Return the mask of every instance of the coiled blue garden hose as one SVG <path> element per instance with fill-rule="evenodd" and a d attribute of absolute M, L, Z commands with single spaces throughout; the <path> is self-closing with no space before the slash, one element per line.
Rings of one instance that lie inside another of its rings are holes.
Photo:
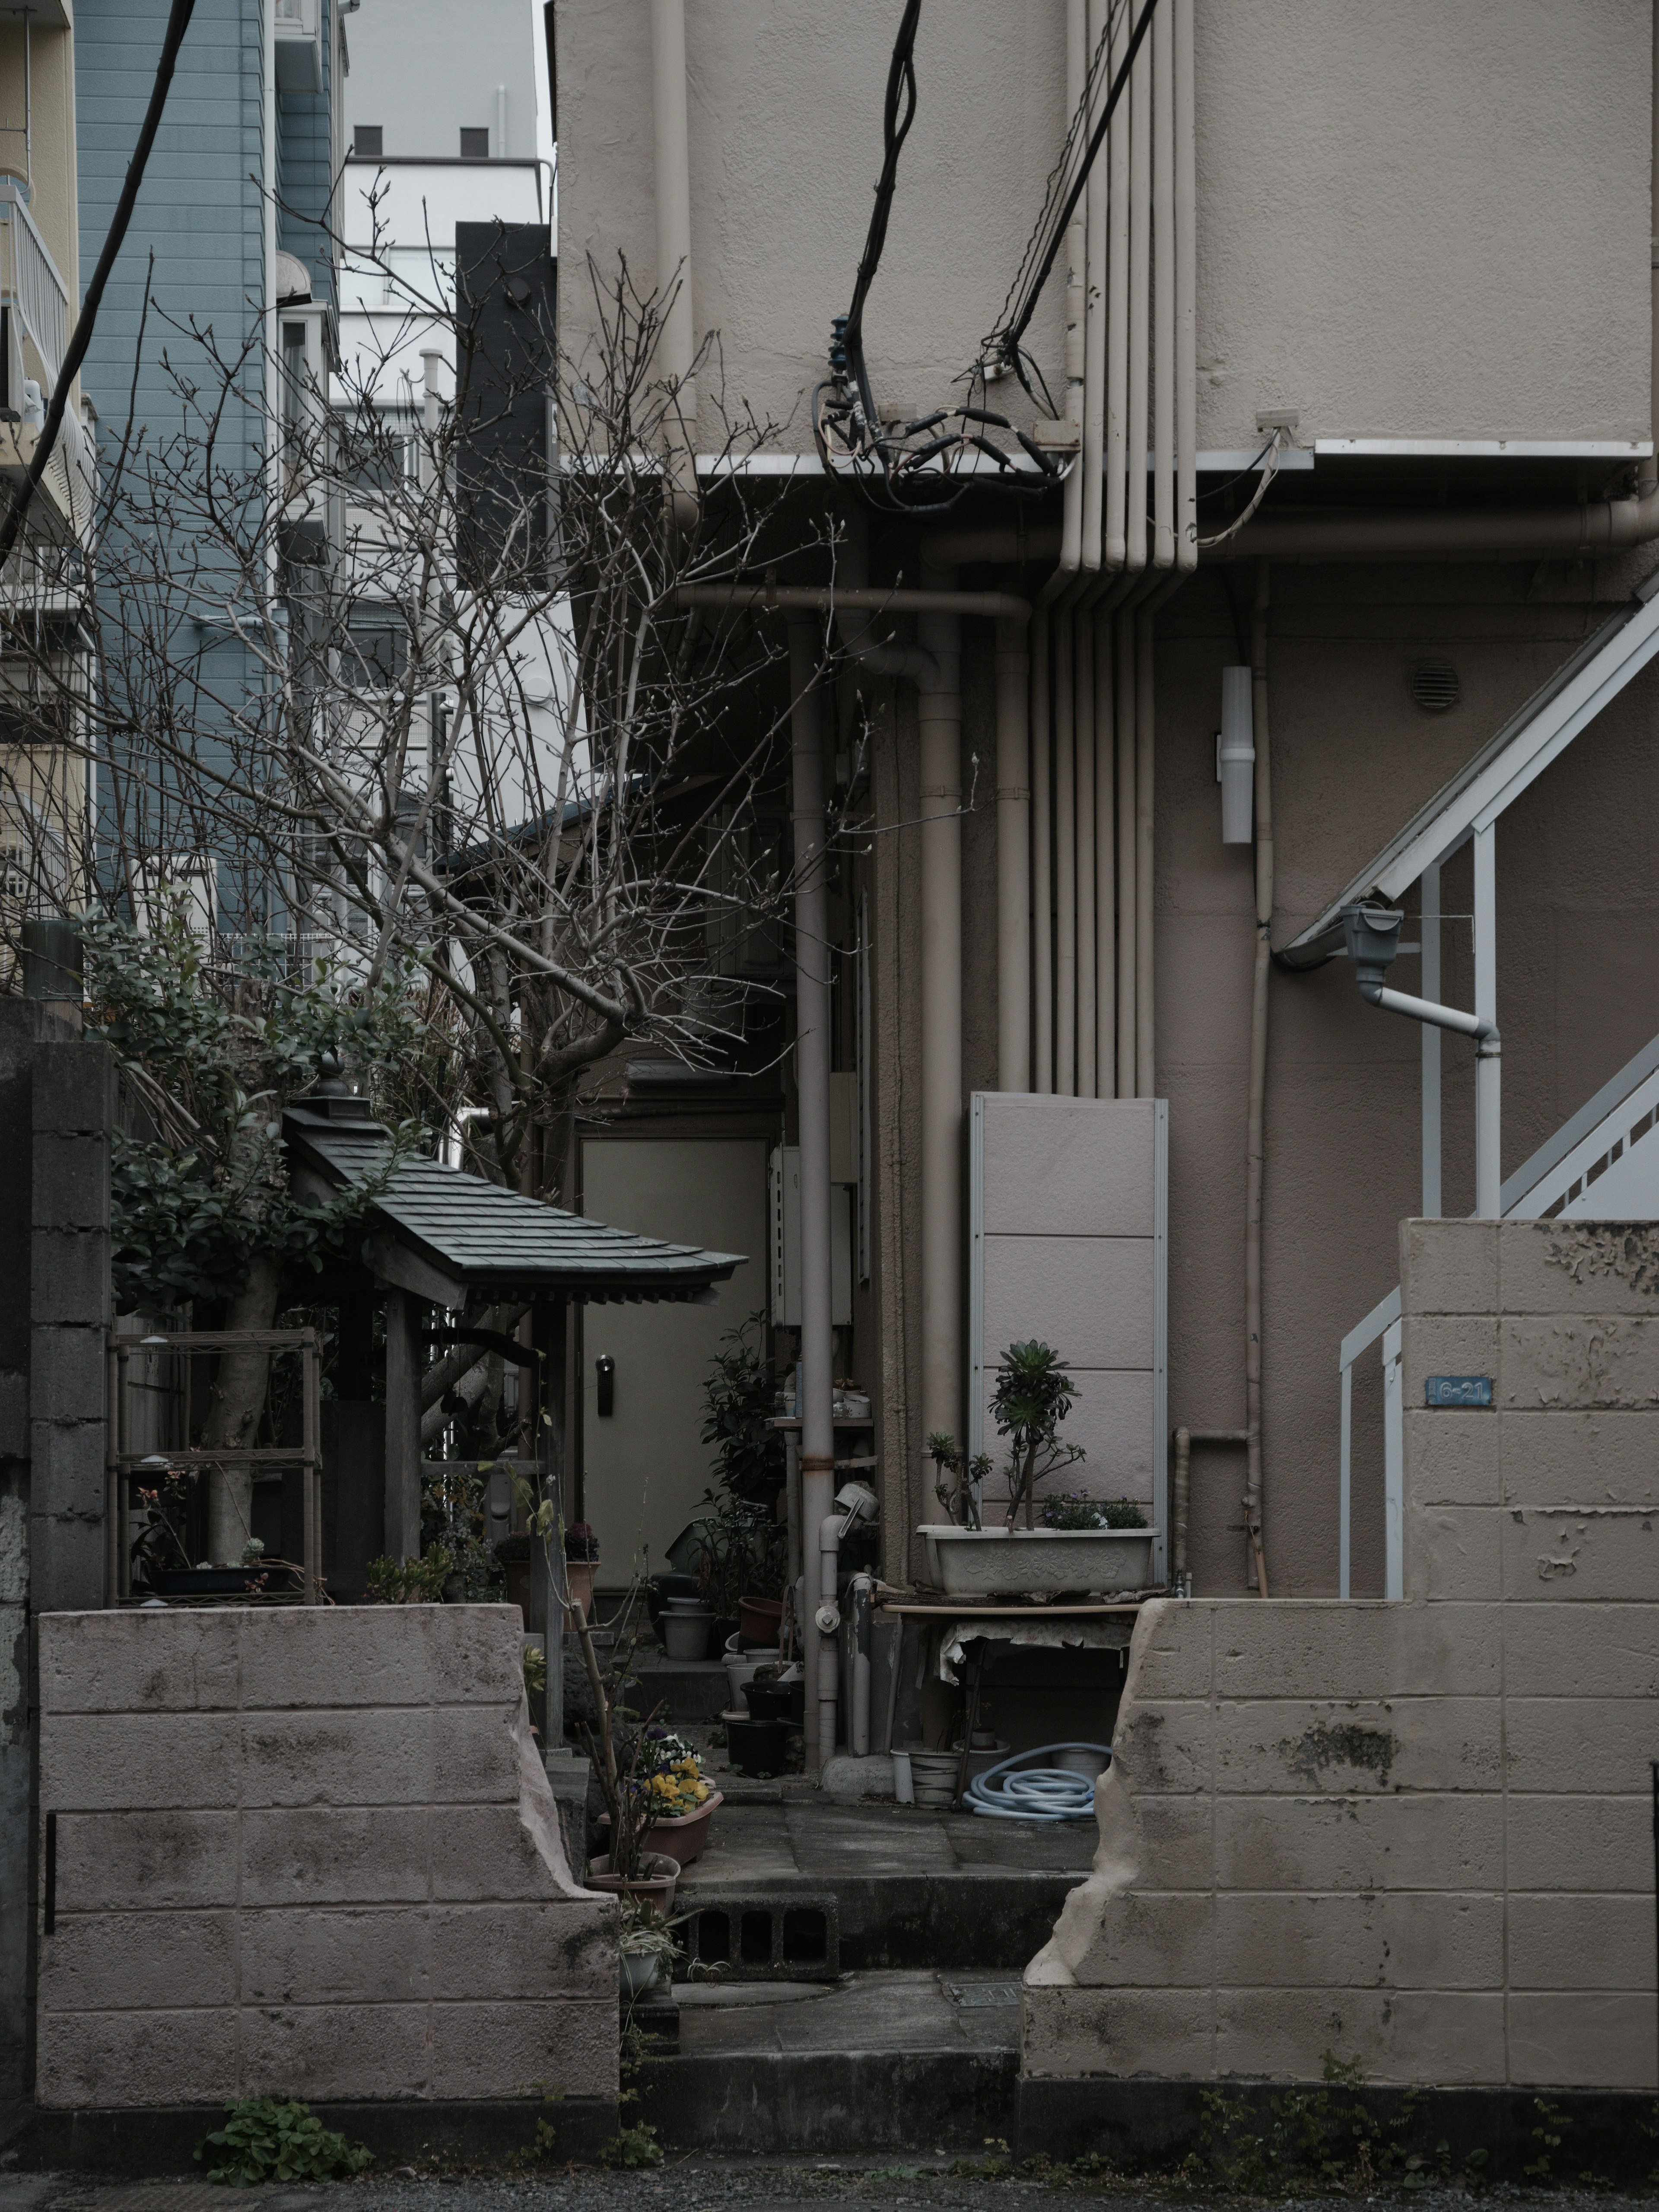
<path fill-rule="evenodd" d="M 1054 1823 L 1094 1816 L 1096 1778 L 1068 1769 L 1030 1765 L 1059 1752 L 1082 1750 L 1098 1754 L 1109 1765 L 1109 1748 L 1091 1743 L 1055 1743 L 1013 1756 L 975 1778 L 968 1785 L 963 1800 L 975 1814 L 1022 1821 Z"/>

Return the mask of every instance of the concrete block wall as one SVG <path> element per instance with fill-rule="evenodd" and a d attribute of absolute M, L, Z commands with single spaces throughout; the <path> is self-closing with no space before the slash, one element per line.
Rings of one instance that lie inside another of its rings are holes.
<path fill-rule="evenodd" d="M 1318 2079 L 1325 2051 L 1361 2057 L 1371 2079 L 1413 2083 L 1652 2088 L 1657 2079 L 1650 1765 L 1659 1742 L 1659 1227 L 1647 1224 L 1409 1222 L 1403 1225 L 1406 1596 L 1403 1602 L 1154 1601 L 1138 1621 L 1109 1772 L 1097 1789 L 1100 1852 L 1025 1978 L 1024 2067 L 1030 2075 Z M 1423 1378 L 1432 1373 L 1491 1375 L 1495 1403 L 1489 1412 L 1425 1410 Z"/>
<path fill-rule="evenodd" d="M 525 1705 L 518 1611 L 503 1606 L 110 1611 L 50 1615 L 40 1620 L 40 1814 L 56 1814 L 55 1928 L 39 1938 L 36 2101 L 53 2109 L 201 2106 L 270 2092 L 318 2101 L 529 2098 L 539 2090 L 614 2098 L 617 2061 L 616 1906 L 573 1879 Z"/>

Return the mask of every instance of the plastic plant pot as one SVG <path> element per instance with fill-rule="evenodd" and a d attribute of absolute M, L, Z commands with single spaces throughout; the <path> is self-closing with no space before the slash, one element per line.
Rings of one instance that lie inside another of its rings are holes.
<path fill-rule="evenodd" d="M 639 1875 L 627 1880 L 611 1874 L 609 1856 L 591 1858 L 586 1886 L 590 1889 L 616 1894 L 625 1893 L 650 1905 L 665 1917 L 671 1911 L 680 1868 L 678 1861 L 665 1853 L 641 1854 Z"/>
<path fill-rule="evenodd" d="M 691 1864 L 702 1854 L 713 1814 L 723 1801 L 722 1793 L 712 1790 L 709 1797 L 692 1813 L 651 1820 L 645 1832 L 644 1840 L 654 1855 L 672 1859 L 680 1868 Z M 599 1823 L 602 1831 L 609 1831 L 609 1814 L 601 1814 Z"/>
<path fill-rule="evenodd" d="M 712 1614 L 705 1611 L 699 1613 L 664 1612 L 658 1624 L 667 1657 L 672 1660 L 694 1662 L 707 1658 L 714 1627 Z"/>
<path fill-rule="evenodd" d="M 744 1644 L 772 1647 L 777 1646 L 782 1620 L 782 1603 L 779 1601 L 744 1596 L 739 1602 L 739 1635 Z"/>
<path fill-rule="evenodd" d="M 781 1774 L 784 1770 L 789 1728 L 787 1721 L 751 1719 L 729 1721 L 727 1724 L 728 1753 L 732 1765 L 738 1772 L 750 1778 Z"/>
<path fill-rule="evenodd" d="M 743 1693 L 750 1718 L 758 1721 L 780 1721 L 787 1723 L 792 1719 L 794 1699 L 793 1685 L 787 1683 L 763 1683 L 752 1680 L 744 1686 Z"/>

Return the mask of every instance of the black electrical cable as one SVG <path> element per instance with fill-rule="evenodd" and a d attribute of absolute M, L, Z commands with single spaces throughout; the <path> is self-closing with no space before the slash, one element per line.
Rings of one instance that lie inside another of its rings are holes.
<path fill-rule="evenodd" d="M 875 428 L 875 410 L 863 356 L 862 325 L 865 305 L 882 258 L 896 186 L 899 155 L 916 115 L 918 99 L 913 56 L 922 0 L 907 0 L 891 58 L 884 105 L 884 159 L 864 249 L 857 271 L 843 337 L 848 363 L 857 380 L 871 430 Z"/>
<path fill-rule="evenodd" d="M 1011 356 L 1030 323 L 1041 292 L 1050 273 L 1062 239 L 1086 184 L 1088 176 L 1122 93 L 1140 46 L 1149 28 L 1158 0 L 1146 0 L 1108 94 L 1105 106 L 1091 135 L 1079 171 L 1069 191 L 1037 271 L 1027 289 L 1025 301 L 1012 322 L 994 335 L 1006 358 Z"/>
<path fill-rule="evenodd" d="M 0 532 L 0 568 L 9 558 L 60 433 L 71 386 L 89 348 L 101 299 L 129 227 L 167 97 L 180 47 L 192 16 L 195 0 L 173 0 L 150 97 L 112 219 L 55 383 L 47 414 L 27 472 L 13 499 Z"/>

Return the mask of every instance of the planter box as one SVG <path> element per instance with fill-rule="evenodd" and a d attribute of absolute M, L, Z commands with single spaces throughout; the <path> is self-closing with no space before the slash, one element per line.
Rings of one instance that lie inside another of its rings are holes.
<path fill-rule="evenodd" d="M 927 1540 L 930 1579 L 950 1596 L 978 1597 L 1005 1593 L 1117 1590 L 1145 1588 L 1151 1583 L 1154 1528 L 1078 1530 L 970 1530 L 947 1524 L 924 1524 L 918 1531 Z"/>
<path fill-rule="evenodd" d="M 705 1845 L 712 1814 L 723 1801 L 722 1792 L 712 1790 L 710 1795 L 693 1813 L 652 1820 L 644 1832 L 643 1843 L 655 1854 L 675 1860 L 681 1868 L 693 1863 L 701 1855 Z M 609 1831 L 609 1814 L 600 1815 L 599 1825 L 602 1831 Z"/>

